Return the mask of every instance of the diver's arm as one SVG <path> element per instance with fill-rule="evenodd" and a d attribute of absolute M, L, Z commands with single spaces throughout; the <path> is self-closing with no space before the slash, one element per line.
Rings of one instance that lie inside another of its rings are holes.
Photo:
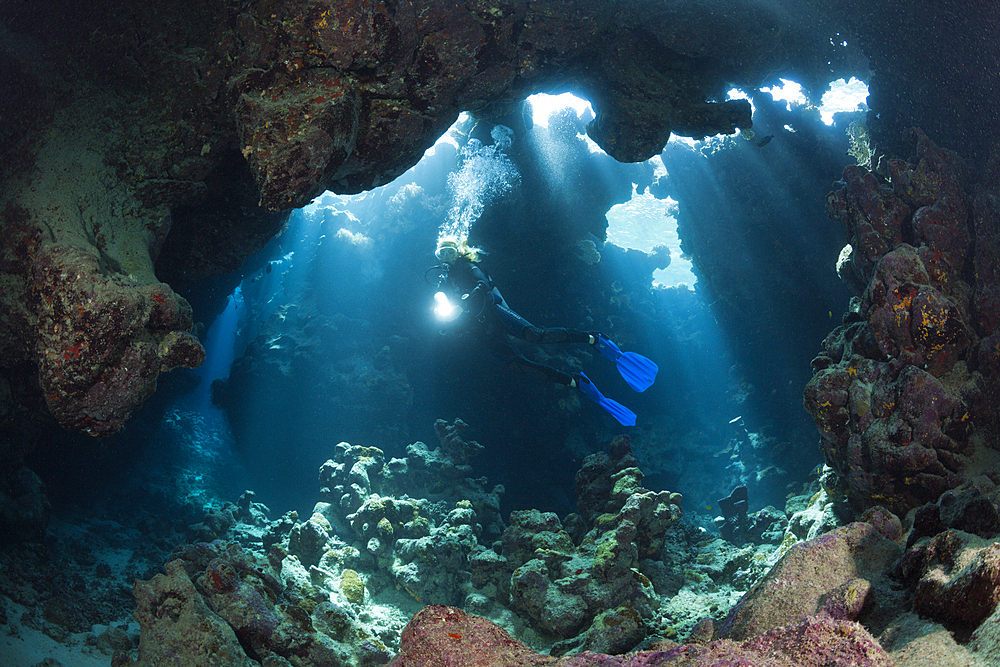
<path fill-rule="evenodd" d="M 460 295 L 465 295 L 470 294 L 473 290 L 482 285 L 488 291 L 491 287 L 491 283 L 488 277 L 482 269 L 475 264 L 465 259 L 461 259 L 451 267 L 448 276 L 448 281 Z"/>
<path fill-rule="evenodd" d="M 498 300 L 502 301 L 486 273 L 477 264 L 467 261 L 460 261 L 453 267 L 449 278 L 461 296 L 460 301 L 461 308 L 472 316 L 478 319 Z"/>
<path fill-rule="evenodd" d="M 476 264 L 470 262 L 468 271 L 470 279 L 475 281 L 476 285 L 472 290 L 479 289 L 484 292 L 490 292 L 493 288 L 492 282 L 483 270 Z"/>

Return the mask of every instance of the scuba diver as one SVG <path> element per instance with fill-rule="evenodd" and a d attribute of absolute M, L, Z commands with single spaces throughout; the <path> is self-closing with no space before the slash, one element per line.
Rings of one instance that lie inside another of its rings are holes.
<path fill-rule="evenodd" d="M 579 389 L 625 426 L 636 425 L 636 414 L 624 406 L 604 396 L 583 372 L 572 375 L 526 358 L 511 345 L 510 335 L 534 344 L 565 343 L 585 343 L 593 346 L 605 356 L 615 362 L 622 376 L 634 390 L 641 392 L 653 384 L 658 368 L 654 362 L 636 353 L 621 351 L 615 343 L 598 332 L 587 332 L 564 328 L 540 328 L 533 325 L 511 309 L 488 275 L 479 265 L 479 250 L 468 246 L 464 239 L 460 242 L 451 236 L 440 239 L 435 254 L 440 264 L 429 269 L 427 273 L 436 269 L 439 273 L 435 312 L 442 321 L 450 321 L 464 315 L 474 333 L 487 348 L 528 375 Z M 460 306 L 454 306 L 443 288 L 458 296 Z"/>

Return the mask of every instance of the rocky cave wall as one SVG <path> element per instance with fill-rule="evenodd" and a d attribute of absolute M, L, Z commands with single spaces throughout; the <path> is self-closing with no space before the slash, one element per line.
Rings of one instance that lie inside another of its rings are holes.
<path fill-rule="evenodd" d="M 838 268 L 858 292 L 842 322 L 825 340 L 822 352 L 812 362 L 815 373 L 805 391 L 805 405 L 816 421 L 826 459 L 844 479 L 851 502 L 862 509 L 879 503 L 900 514 L 935 500 L 946 491 L 957 489 L 986 494 L 998 484 L 998 415 L 1000 407 L 1000 302 L 996 271 L 1000 258 L 1000 210 L 998 206 L 998 162 L 975 171 L 955 152 L 940 148 L 916 127 L 906 134 L 917 155 L 912 161 L 892 159 L 874 173 L 852 166 L 844 170 L 845 186 L 827 196 L 829 214 L 844 224 L 851 244 Z"/>

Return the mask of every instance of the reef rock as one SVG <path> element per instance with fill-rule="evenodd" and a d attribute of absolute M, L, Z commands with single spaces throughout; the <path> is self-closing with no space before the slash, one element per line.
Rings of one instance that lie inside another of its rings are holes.
<path fill-rule="evenodd" d="M 459 419 L 451 424 L 439 419 L 436 426 L 441 446 L 431 449 L 419 442 L 409 445 L 406 458 L 387 461 L 379 448 L 337 444 L 335 457 L 320 467 L 320 499 L 308 520 L 290 526 L 287 545 L 290 553 L 321 572 L 338 572 L 348 565 L 359 568 L 358 576 L 377 592 L 389 583 L 421 602 L 459 604 L 470 591 L 470 559 L 484 550 L 479 543 L 480 536 L 491 541 L 504 529 L 499 510 L 501 486 L 485 491 L 486 478 L 472 479 L 468 460 L 483 448 L 475 441 L 463 437 L 469 427 Z"/>
<path fill-rule="evenodd" d="M 631 466 L 615 472 L 609 456 L 602 453 L 587 458 L 577 478 L 578 489 L 590 494 L 590 505 L 580 502 L 581 507 L 597 506 L 606 511 L 593 517 L 593 526 L 576 545 L 555 514 L 534 510 L 513 512 L 502 538 L 502 554 L 510 571 L 509 580 L 510 605 L 528 616 L 541 631 L 562 638 L 566 647 L 578 644 L 598 651 L 628 650 L 646 636 L 643 620 L 651 618 L 660 603 L 649 578 L 640 571 L 640 560 L 652 557 L 662 545 L 667 529 L 681 518 L 677 495 L 664 491 L 657 493 L 641 488 L 639 469 Z M 617 462 L 632 460 L 627 436 L 614 439 L 610 449 Z"/>
<path fill-rule="evenodd" d="M 888 596 L 879 592 L 878 587 L 888 588 L 883 576 L 903 552 L 901 547 L 882 536 L 873 525 L 862 523 L 855 523 L 793 546 L 759 584 L 742 598 L 720 627 L 720 636 L 737 640 L 749 639 L 771 628 L 796 622 L 804 617 L 824 613 L 835 619 L 848 621 L 857 619 L 865 605 L 874 603 L 867 597 Z"/>
<path fill-rule="evenodd" d="M 996 610 L 1000 597 L 1000 543 L 989 541 L 957 530 L 948 530 L 928 540 L 922 541 L 908 551 L 897 567 L 897 576 L 914 590 L 914 610 L 922 616 L 952 627 L 975 629 Z"/>
<path fill-rule="evenodd" d="M 814 376 L 805 389 L 805 405 L 819 428 L 826 460 L 846 481 L 851 502 L 860 509 L 880 503 L 899 516 L 980 475 L 1000 409 L 996 392 L 986 389 L 1000 382 L 992 340 L 997 323 L 989 309 L 992 268 L 984 266 L 973 285 L 966 266 L 970 258 L 970 211 L 979 210 L 976 226 L 994 227 L 988 196 L 979 195 L 972 206 L 965 164 L 957 155 L 934 145 L 923 133 L 914 128 L 906 134 L 917 150 L 917 164 L 888 159 L 882 169 L 888 183 L 853 166 L 845 170 L 846 187 L 828 196 L 828 212 L 847 226 L 855 272 L 868 284 L 862 296 L 853 300 L 843 325 L 826 337 L 825 350 L 813 362 Z M 994 257 L 998 238 L 980 234 L 984 247 L 977 251 L 972 264 Z M 978 292 L 986 308 L 978 310 L 972 300 Z M 996 478 L 980 482 L 994 487 Z"/>
<path fill-rule="evenodd" d="M 740 665 L 759 667 L 890 667 L 894 664 L 875 639 L 856 623 L 835 620 L 822 616 L 805 619 L 798 623 L 772 630 L 751 640 L 740 643 L 722 640 L 619 655 L 611 655 L 588 652 L 557 658 L 536 653 L 491 622 L 448 607 L 428 606 L 416 615 L 407 626 L 402 636 L 401 650 L 389 667 L 441 667 L 458 664 L 469 667 L 507 667 L 511 665 L 565 667 L 717 667 Z"/>
<path fill-rule="evenodd" d="M 242 648 L 233 630 L 208 607 L 184 569 L 182 561 L 174 561 L 166 564 L 166 574 L 156 575 L 152 580 L 136 582 L 134 590 L 137 603 L 135 616 L 141 627 L 138 661 L 133 662 L 125 656 L 116 657 L 115 664 L 158 665 L 171 661 L 175 664 L 248 667 L 253 664 Z"/>
<path fill-rule="evenodd" d="M 385 647 L 362 628 L 353 612 L 334 604 L 309 586 L 297 585 L 293 577 L 282 580 L 282 551 L 273 549 L 266 559 L 231 544 L 216 542 L 198 544 L 181 549 L 178 558 L 166 564 L 166 574 L 136 583 L 137 619 L 142 627 L 138 662 L 134 662 L 123 652 L 115 656 L 115 665 L 251 665 L 259 663 L 279 665 L 335 665 L 345 667 L 366 667 L 387 662 Z"/>
<path fill-rule="evenodd" d="M 24 272 L 11 295 L 24 299 L 9 311 L 15 323 L 27 327 L 5 345 L 5 352 L 23 360 L 22 353 L 37 356 L 38 377 L 49 412 L 66 428 L 100 436 L 117 433 L 134 410 L 154 393 L 158 373 L 177 367 L 198 367 L 206 354 L 193 332 L 192 312 L 188 302 L 153 277 L 148 249 L 128 247 L 139 242 L 128 237 L 137 230 L 102 229 L 97 222 L 85 227 L 71 198 L 55 198 L 48 223 L 62 232 L 56 241 L 33 228 L 33 214 L 26 209 L 8 210 L 7 243 L 21 246 L 15 253 Z M 117 260 L 86 243 L 87 235 L 121 243 L 120 252 L 131 253 Z"/>

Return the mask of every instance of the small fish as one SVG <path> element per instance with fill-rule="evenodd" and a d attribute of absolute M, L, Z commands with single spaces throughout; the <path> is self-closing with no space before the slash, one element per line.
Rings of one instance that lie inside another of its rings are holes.
<path fill-rule="evenodd" d="M 756 142 L 756 146 L 760 148 L 766 145 L 776 136 L 772 134 L 762 138 Z"/>

